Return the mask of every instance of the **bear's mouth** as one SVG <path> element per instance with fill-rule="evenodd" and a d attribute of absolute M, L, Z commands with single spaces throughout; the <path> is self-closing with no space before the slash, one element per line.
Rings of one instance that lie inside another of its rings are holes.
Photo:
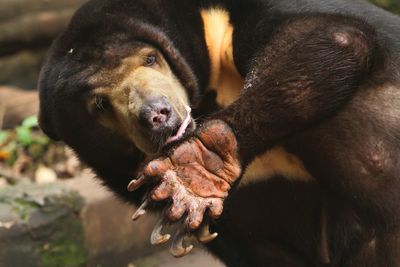
<path fill-rule="evenodd" d="M 182 123 L 181 124 L 174 132 L 174 134 L 167 138 L 167 139 L 165 142 L 166 145 L 170 144 L 179 140 L 184 136 L 188 127 L 191 123 L 192 122 L 191 115 L 191 109 L 189 106 L 185 106 L 186 112 L 186 116 Z"/>

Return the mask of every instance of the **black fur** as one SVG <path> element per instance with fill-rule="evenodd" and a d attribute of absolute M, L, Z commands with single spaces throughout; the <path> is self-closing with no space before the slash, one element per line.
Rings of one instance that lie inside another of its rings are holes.
<path fill-rule="evenodd" d="M 214 226 L 221 236 L 209 245 L 209 249 L 229 266 L 400 266 L 400 184 L 399 180 L 400 96 L 400 19 L 363 1 L 333 0 L 221 0 L 217 1 L 173 0 L 92 0 L 78 11 L 66 32 L 55 42 L 43 69 L 39 83 L 41 103 L 41 126 L 53 138 L 62 139 L 78 152 L 79 157 L 90 165 L 110 188 L 127 200 L 139 202 L 146 189 L 130 194 L 126 190 L 126 185 L 136 173 L 144 159 L 144 155 L 123 138 L 98 125 L 84 108 L 89 90 L 87 80 L 100 66 L 117 64 L 134 47 L 146 42 L 159 48 L 186 89 L 199 116 L 211 113 L 210 117 L 224 120 L 233 128 L 238 139 L 241 159 L 246 166 L 255 156 L 276 145 L 282 145 L 303 160 L 306 167 L 318 182 L 310 184 L 289 181 L 281 177 L 243 188 L 234 188 L 227 201 L 223 217 Z M 238 101 L 227 108 L 218 111 L 212 95 L 204 97 L 210 74 L 208 56 L 199 9 L 212 6 L 221 6 L 229 11 L 234 28 L 233 43 L 235 64 L 245 80 L 245 86 Z M 106 48 L 114 51 L 111 55 L 103 53 Z M 197 104 L 206 101 L 207 105 Z"/>

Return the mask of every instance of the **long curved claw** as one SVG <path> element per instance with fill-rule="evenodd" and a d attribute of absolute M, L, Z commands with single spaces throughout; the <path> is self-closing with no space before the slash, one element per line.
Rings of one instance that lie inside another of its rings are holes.
<path fill-rule="evenodd" d="M 164 226 L 166 222 L 164 218 L 164 217 L 158 221 L 151 234 L 151 238 L 150 241 L 152 245 L 160 245 L 165 243 L 170 239 L 171 235 L 169 234 L 162 234 L 162 231 Z"/>
<path fill-rule="evenodd" d="M 127 190 L 131 192 L 134 191 L 143 185 L 146 181 L 146 177 L 144 175 L 140 175 L 138 178 L 133 180 L 128 184 L 127 189 Z"/>
<path fill-rule="evenodd" d="M 218 235 L 218 233 L 215 233 L 211 234 L 210 231 L 209 227 L 209 223 L 205 223 L 201 228 L 198 233 L 198 239 L 201 243 L 205 244 L 210 242 L 214 240 Z"/>
<path fill-rule="evenodd" d="M 147 213 L 146 208 L 147 207 L 149 203 L 148 200 L 145 200 L 142 204 L 136 211 L 133 215 L 132 218 L 133 221 L 137 221 L 140 218 Z"/>
<path fill-rule="evenodd" d="M 186 247 L 183 246 L 183 242 L 185 237 L 186 237 L 186 234 L 184 230 L 178 230 L 178 231 L 175 236 L 170 249 L 170 253 L 175 257 L 179 258 L 185 256 L 190 253 L 190 252 L 193 248 L 193 245 L 190 245 Z"/>

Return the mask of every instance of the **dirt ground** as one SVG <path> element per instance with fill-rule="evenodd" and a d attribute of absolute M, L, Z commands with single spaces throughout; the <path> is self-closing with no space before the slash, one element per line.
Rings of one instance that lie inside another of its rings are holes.
<path fill-rule="evenodd" d="M 153 254 L 135 261 L 127 267 L 224 267 L 224 265 L 205 252 L 199 249 L 195 249 L 193 253 L 190 254 L 183 258 L 178 259 L 174 258 L 166 251 Z"/>

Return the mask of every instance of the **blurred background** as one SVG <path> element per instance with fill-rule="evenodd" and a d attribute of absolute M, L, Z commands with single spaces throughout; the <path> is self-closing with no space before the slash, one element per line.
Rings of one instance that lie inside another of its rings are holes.
<path fill-rule="evenodd" d="M 85 0 L 0 0 L 0 267 L 39 266 L 49 267 L 72 266 L 118 266 L 141 267 L 198 266 L 221 267 L 222 265 L 198 248 L 189 256 L 179 260 L 173 259 L 166 251 L 165 247 L 155 249 L 149 245 L 149 237 L 155 218 L 149 216 L 138 222 L 132 223 L 130 218 L 135 208 L 119 201 L 96 181 L 93 174 L 84 166 L 79 163 L 72 151 L 60 143 L 54 143 L 41 133 L 37 126 L 38 98 L 36 88 L 37 77 L 46 52 L 54 38 L 66 27 L 71 16 Z M 372 0 L 372 2 L 394 13 L 400 14 L 400 0 Z"/>

